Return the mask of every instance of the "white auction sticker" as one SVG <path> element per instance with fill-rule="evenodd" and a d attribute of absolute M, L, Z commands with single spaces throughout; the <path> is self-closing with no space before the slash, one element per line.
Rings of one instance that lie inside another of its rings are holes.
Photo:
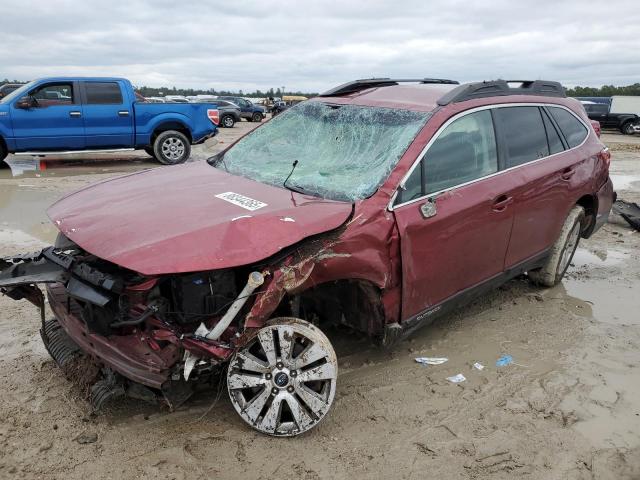
<path fill-rule="evenodd" d="M 215 195 L 216 197 L 241 207 L 247 210 L 254 211 L 267 206 L 267 204 L 262 202 L 245 196 L 237 193 L 231 192 L 226 192 L 219 194 Z"/>

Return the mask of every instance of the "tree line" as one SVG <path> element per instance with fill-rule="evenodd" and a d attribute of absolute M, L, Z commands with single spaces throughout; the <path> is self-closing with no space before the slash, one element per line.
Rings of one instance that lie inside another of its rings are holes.
<path fill-rule="evenodd" d="M 160 97 L 168 95 L 193 96 L 198 95 L 214 95 L 219 96 L 223 95 L 249 97 L 252 98 L 281 97 L 283 93 L 280 88 L 265 90 L 267 91 L 256 90 L 252 92 L 244 92 L 242 89 L 238 91 L 210 89 L 188 89 L 172 87 L 154 87 L 142 86 L 140 87 L 134 87 L 140 94 L 146 97 Z M 302 95 L 308 97 L 318 96 L 318 93 L 314 93 L 295 91 L 297 92 L 286 91 L 284 95 Z"/>
<path fill-rule="evenodd" d="M 616 95 L 636 96 L 640 96 L 640 83 L 636 83 L 628 86 L 623 86 L 605 85 L 601 87 L 585 87 L 577 86 L 573 88 L 566 89 L 567 96 L 578 97 L 608 97 Z"/>

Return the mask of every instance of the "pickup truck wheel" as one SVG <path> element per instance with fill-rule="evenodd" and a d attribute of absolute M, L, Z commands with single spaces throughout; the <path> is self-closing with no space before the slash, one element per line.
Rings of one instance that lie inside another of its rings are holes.
<path fill-rule="evenodd" d="M 253 122 L 261 122 L 263 118 L 262 114 L 261 114 L 257 112 L 252 115 L 251 120 Z"/>
<path fill-rule="evenodd" d="M 253 428 L 265 434 L 276 436 L 295 436 L 315 427 L 325 416 L 331 408 L 335 395 L 338 366 L 336 354 L 330 342 L 319 328 L 301 319 L 288 317 L 273 319 L 240 349 L 231 360 L 227 372 L 227 383 L 230 399 L 239 416 Z"/>
<path fill-rule="evenodd" d="M 189 157 L 191 148 L 188 138 L 183 134 L 177 131 L 169 130 L 163 132 L 158 135 L 153 145 L 154 157 L 161 163 L 168 165 L 172 165 L 184 163 Z"/>
<path fill-rule="evenodd" d="M 222 117 L 221 122 L 222 126 L 226 128 L 230 128 L 234 127 L 235 123 L 235 118 L 231 115 L 226 115 Z"/>
<path fill-rule="evenodd" d="M 540 268 L 527 273 L 530 280 L 536 284 L 547 287 L 552 287 L 560 283 L 570 263 L 577 248 L 585 220 L 585 212 L 583 207 L 575 206 L 570 212 L 561 230 L 559 237 L 551 248 L 549 256 L 546 261 L 545 265 Z"/>
<path fill-rule="evenodd" d="M 622 125 L 621 130 L 622 133 L 627 135 L 631 135 L 635 133 L 634 125 L 632 121 L 627 121 Z"/>

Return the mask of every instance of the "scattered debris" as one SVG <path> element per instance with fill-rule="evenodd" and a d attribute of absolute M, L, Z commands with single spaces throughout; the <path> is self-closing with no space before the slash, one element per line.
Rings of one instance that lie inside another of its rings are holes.
<path fill-rule="evenodd" d="M 481 363 L 477 362 L 476 361 L 473 365 L 474 368 L 481 371 L 482 370 L 485 368 Z"/>
<path fill-rule="evenodd" d="M 441 365 L 445 362 L 449 360 L 448 358 L 440 357 L 416 357 L 416 362 L 417 362 L 423 365 Z"/>
<path fill-rule="evenodd" d="M 97 441 L 98 437 L 96 433 L 84 433 L 79 435 L 78 435 L 74 440 L 80 444 L 89 444 L 94 443 Z"/>
<path fill-rule="evenodd" d="M 448 361 L 448 358 L 440 357 L 418 357 L 414 359 L 418 363 L 425 365 L 439 365 L 444 363 Z"/>
<path fill-rule="evenodd" d="M 626 221 L 636 230 L 640 231 L 640 207 L 637 203 L 624 201 L 625 200 L 617 200 L 613 205 L 613 211 L 618 214 Z"/>
<path fill-rule="evenodd" d="M 453 383 L 460 383 L 465 381 L 466 379 L 466 377 L 462 374 L 460 373 L 454 376 L 448 377 L 446 379 Z"/>
<path fill-rule="evenodd" d="M 499 367 L 505 366 L 509 365 L 513 363 L 513 358 L 512 356 L 507 354 L 503 354 L 496 362 L 496 366 Z"/>

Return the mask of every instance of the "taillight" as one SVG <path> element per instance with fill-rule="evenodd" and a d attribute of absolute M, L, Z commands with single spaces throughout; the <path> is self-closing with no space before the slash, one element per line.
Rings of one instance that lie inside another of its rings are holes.
<path fill-rule="evenodd" d="M 207 115 L 208 117 L 216 126 L 219 125 L 219 113 L 218 109 L 208 109 L 207 111 Z"/>
<path fill-rule="evenodd" d="M 600 122 L 599 122 L 595 120 L 590 120 L 590 122 L 598 138 L 600 138 L 601 134 L 601 127 Z"/>
<path fill-rule="evenodd" d="M 603 161 L 606 166 L 607 170 L 609 169 L 611 161 L 611 155 L 610 150 L 606 147 L 598 153 L 598 158 L 602 161 Z"/>

